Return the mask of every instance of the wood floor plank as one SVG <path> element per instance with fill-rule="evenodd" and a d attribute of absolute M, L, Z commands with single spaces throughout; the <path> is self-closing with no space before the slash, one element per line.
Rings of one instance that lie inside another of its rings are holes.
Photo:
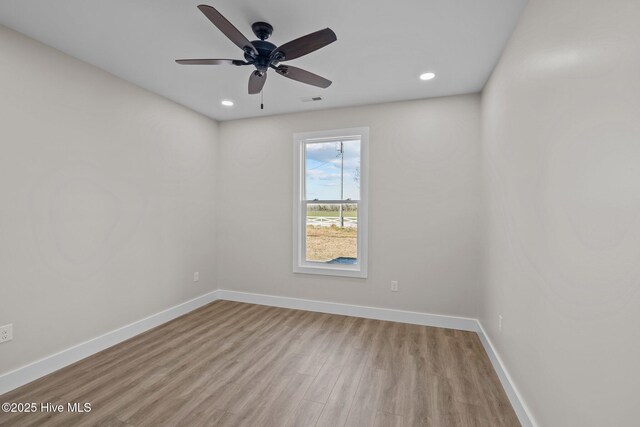
<path fill-rule="evenodd" d="M 304 399 L 300 401 L 293 415 L 289 419 L 284 426 L 287 427 L 304 427 L 315 426 L 322 410 L 324 405 L 320 403 Z"/>
<path fill-rule="evenodd" d="M 375 420 L 374 427 L 404 427 L 404 420 L 402 416 L 398 415 L 390 414 L 382 412 L 377 412 Z"/>
<path fill-rule="evenodd" d="M 367 355 L 365 350 L 361 349 L 354 349 L 350 356 L 350 360 L 343 367 L 319 418 L 316 426 L 320 427 L 324 426 L 329 427 L 345 425 L 351 406 L 355 396 L 360 379 L 364 371 Z"/>
<path fill-rule="evenodd" d="M 354 319 L 346 316 L 332 316 L 324 329 L 324 333 L 310 346 L 306 356 L 303 360 L 300 369 L 300 373 L 316 376 L 329 358 L 333 356 L 335 352 L 340 351 L 341 340 L 344 335 L 348 333 L 349 326 Z"/>
<path fill-rule="evenodd" d="M 324 405 L 327 401 L 339 377 L 342 370 L 342 365 L 337 366 L 333 365 L 325 364 L 321 369 L 318 375 L 315 377 L 313 382 L 305 394 L 305 399 L 317 402 Z"/>
<path fill-rule="evenodd" d="M 1 396 L 1 402 L 47 402 L 65 405 L 69 402 L 90 402 L 93 410 L 88 413 L 0 413 L 0 426 L 106 426 L 129 427 L 152 426 L 361 426 L 475 426 L 510 427 L 520 425 L 479 339 L 475 333 L 225 301 L 217 301 Z"/>
<path fill-rule="evenodd" d="M 332 348 L 315 378 L 313 382 L 307 391 L 305 398 L 306 399 L 325 404 L 332 390 L 349 355 L 354 347 L 352 338 L 362 331 L 363 324 L 362 319 L 355 319 L 349 325 L 339 336 L 336 336 L 336 345 Z"/>
<path fill-rule="evenodd" d="M 273 427 L 282 427 L 293 415 L 306 390 L 310 384 L 313 378 L 307 375 L 296 373 L 290 377 L 289 381 L 276 381 L 265 396 L 254 405 L 242 412 L 250 415 L 244 420 L 252 426 Z"/>
<path fill-rule="evenodd" d="M 347 418 L 346 425 L 351 426 L 373 426 L 382 396 L 385 371 L 381 369 L 372 367 L 366 367 L 362 375 L 353 401 Z"/>

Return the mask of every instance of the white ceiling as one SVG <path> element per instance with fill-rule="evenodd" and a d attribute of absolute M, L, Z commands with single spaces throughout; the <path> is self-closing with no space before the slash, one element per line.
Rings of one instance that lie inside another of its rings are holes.
<path fill-rule="evenodd" d="M 218 120 L 224 120 L 289 112 L 478 92 L 482 89 L 497 61 L 527 0 L 208 0 L 1 0 L 0 5 L 0 23 L 145 88 Z M 338 42 L 289 63 L 321 75 L 334 82 L 327 90 L 305 85 L 270 72 L 264 91 L 265 110 L 260 111 L 260 96 L 246 94 L 250 67 L 216 66 L 179 66 L 173 60 L 180 58 L 242 58 L 241 51 L 220 33 L 196 7 L 200 2 L 214 6 L 251 40 L 255 39 L 249 25 L 256 21 L 265 21 L 274 25 L 274 33 L 269 40 L 277 45 L 319 29 L 330 27 L 337 34 Z M 433 81 L 422 81 L 417 78 L 424 71 L 433 71 L 438 75 Z M 303 104 L 301 97 L 323 96 L 323 101 Z M 223 108 L 221 99 L 232 99 L 236 106 Z"/>

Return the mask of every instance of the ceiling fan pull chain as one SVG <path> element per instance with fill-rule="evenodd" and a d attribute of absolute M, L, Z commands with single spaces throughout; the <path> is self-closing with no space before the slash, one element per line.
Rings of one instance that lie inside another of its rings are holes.
<path fill-rule="evenodd" d="M 264 104 L 263 100 L 264 96 L 264 92 L 262 89 L 261 94 L 261 110 L 265 109 L 264 108 Z"/>

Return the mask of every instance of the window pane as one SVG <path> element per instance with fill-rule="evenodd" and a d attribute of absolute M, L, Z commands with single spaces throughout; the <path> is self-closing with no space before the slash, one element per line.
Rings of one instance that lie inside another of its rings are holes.
<path fill-rule="evenodd" d="M 360 196 L 359 182 L 360 172 L 360 140 L 354 141 L 306 143 L 305 148 L 305 178 L 306 200 L 317 200 L 359 200 Z"/>
<path fill-rule="evenodd" d="M 357 241 L 358 223 L 357 204 L 309 204 L 307 205 L 306 228 L 306 261 L 321 262 L 335 264 L 357 264 Z"/>

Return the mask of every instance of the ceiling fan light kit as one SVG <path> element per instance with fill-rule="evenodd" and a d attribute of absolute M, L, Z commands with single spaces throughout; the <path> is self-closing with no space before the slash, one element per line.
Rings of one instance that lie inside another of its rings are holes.
<path fill-rule="evenodd" d="M 267 78 L 267 72 L 270 68 L 275 70 L 277 74 L 303 83 L 323 88 L 329 87 L 332 82 L 325 78 L 305 70 L 280 63 L 298 58 L 315 51 L 336 41 L 337 37 L 331 29 L 327 28 L 309 34 L 279 46 L 266 40 L 273 34 L 273 27 L 265 22 L 255 22 L 252 26 L 252 30 L 258 40 L 250 41 L 218 11 L 210 5 L 198 5 L 199 9 L 220 31 L 243 51 L 245 60 L 231 59 L 185 59 L 175 60 L 180 65 L 227 65 L 244 66 L 251 65 L 255 67 L 249 78 L 248 89 L 248 94 L 257 94 L 261 93 Z"/>

